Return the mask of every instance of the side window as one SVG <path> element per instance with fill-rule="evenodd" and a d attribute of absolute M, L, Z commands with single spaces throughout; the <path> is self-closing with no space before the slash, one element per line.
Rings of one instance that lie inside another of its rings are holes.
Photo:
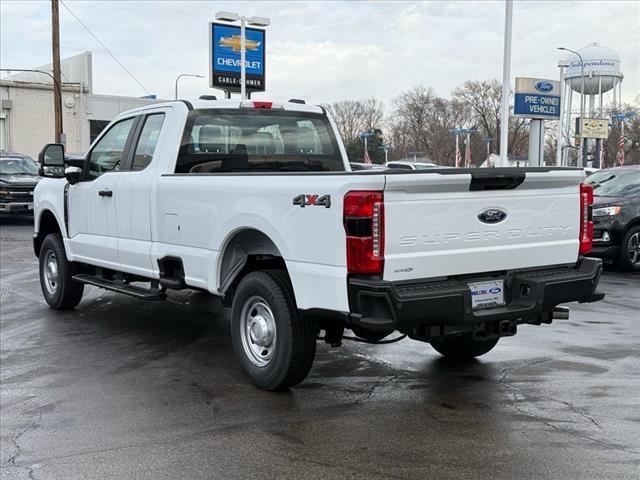
<path fill-rule="evenodd" d="M 147 116 L 137 144 L 132 165 L 132 170 L 137 171 L 143 170 L 151 163 L 158 140 L 164 119 L 165 113 L 153 114 Z"/>
<path fill-rule="evenodd" d="M 122 159 L 123 152 L 130 132 L 134 122 L 134 118 L 130 118 L 114 124 L 105 135 L 98 142 L 91 151 L 88 164 L 88 172 L 87 179 L 92 180 L 109 171 L 119 170 Z"/>

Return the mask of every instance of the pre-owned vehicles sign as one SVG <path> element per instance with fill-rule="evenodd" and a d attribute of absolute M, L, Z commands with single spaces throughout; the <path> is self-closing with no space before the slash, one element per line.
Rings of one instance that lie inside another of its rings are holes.
<path fill-rule="evenodd" d="M 560 86 L 558 81 L 526 77 L 516 77 L 516 83 L 514 109 L 514 115 L 516 116 L 534 119 L 559 119 L 560 115 Z"/>
<path fill-rule="evenodd" d="M 210 86 L 230 91 L 240 91 L 241 65 L 241 42 L 240 27 L 220 23 L 210 22 Z M 253 28 L 245 28 L 245 57 L 246 87 L 247 91 L 265 91 L 265 30 Z"/>

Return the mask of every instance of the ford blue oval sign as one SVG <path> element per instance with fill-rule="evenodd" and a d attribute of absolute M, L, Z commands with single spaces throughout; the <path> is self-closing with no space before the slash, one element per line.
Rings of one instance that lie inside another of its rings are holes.
<path fill-rule="evenodd" d="M 507 216 L 507 212 L 499 208 L 488 208 L 481 211 L 478 215 L 478 219 L 482 222 L 488 224 L 495 224 L 505 220 Z"/>
<path fill-rule="evenodd" d="M 541 92 L 549 92 L 554 89 L 553 84 L 549 83 L 551 82 L 546 81 L 540 81 L 534 84 L 535 89 Z"/>
<path fill-rule="evenodd" d="M 528 77 L 516 77 L 513 116 L 532 119 L 550 119 L 554 120 L 559 119 L 560 113 L 560 106 L 561 100 L 558 94 L 560 85 L 559 81 L 549 79 Z"/>

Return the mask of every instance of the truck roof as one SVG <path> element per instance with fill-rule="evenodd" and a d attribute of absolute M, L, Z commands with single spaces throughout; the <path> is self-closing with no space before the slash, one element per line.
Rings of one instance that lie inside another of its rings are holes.
<path fill-rule="evenodd" d="M 260 99 L 247 100 L 233 99 L 205 100 L 206 99 L 182 99 L 178 100 L 149 104 L 126 112 L 142 111 L 164 106 L 174 105 L 178 103 L 191 105 L 195 109 L 239 109 L 241 104 L 249 105 L 253 102 L 259 105 L 271 103 L 275 107 L 281 108 L 288 111 L 315 113 L 325 113 L 324 109 L 320 106 L 287 101 L 275 101 Z"/>

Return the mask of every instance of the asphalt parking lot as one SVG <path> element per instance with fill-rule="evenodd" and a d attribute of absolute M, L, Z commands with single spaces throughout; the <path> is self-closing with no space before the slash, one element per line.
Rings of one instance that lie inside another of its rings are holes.
<path fill-rule="evenodd" d="M 336 350 L 321 344 L 311 375 L 298 387 L 283 393 L 267 393 L 250 386 L 235 362 L 230 343 L 227 312 L 210 295 L 176 292 L 163 303 L 148 303 L 88 286 L 77 310 L 63 313 L 51 311 L 42 298 L 31 243 L 31 219 L 0 218 L 1 479 L 172 479 L 367 478 L 421 479 L 432 478 L 481 479 L 640 479 L 640 276 L 608 270 L 600 283 L 608 298 L 598 304 L 572 305 L 571 319 L 540 327 L 524 326 L 516 337 L 503 339 L 496 349 L 471 364 L 452 363 L 439 357 L 429 345 L 409 340 L 381 347 L 350 343 Z"/>

